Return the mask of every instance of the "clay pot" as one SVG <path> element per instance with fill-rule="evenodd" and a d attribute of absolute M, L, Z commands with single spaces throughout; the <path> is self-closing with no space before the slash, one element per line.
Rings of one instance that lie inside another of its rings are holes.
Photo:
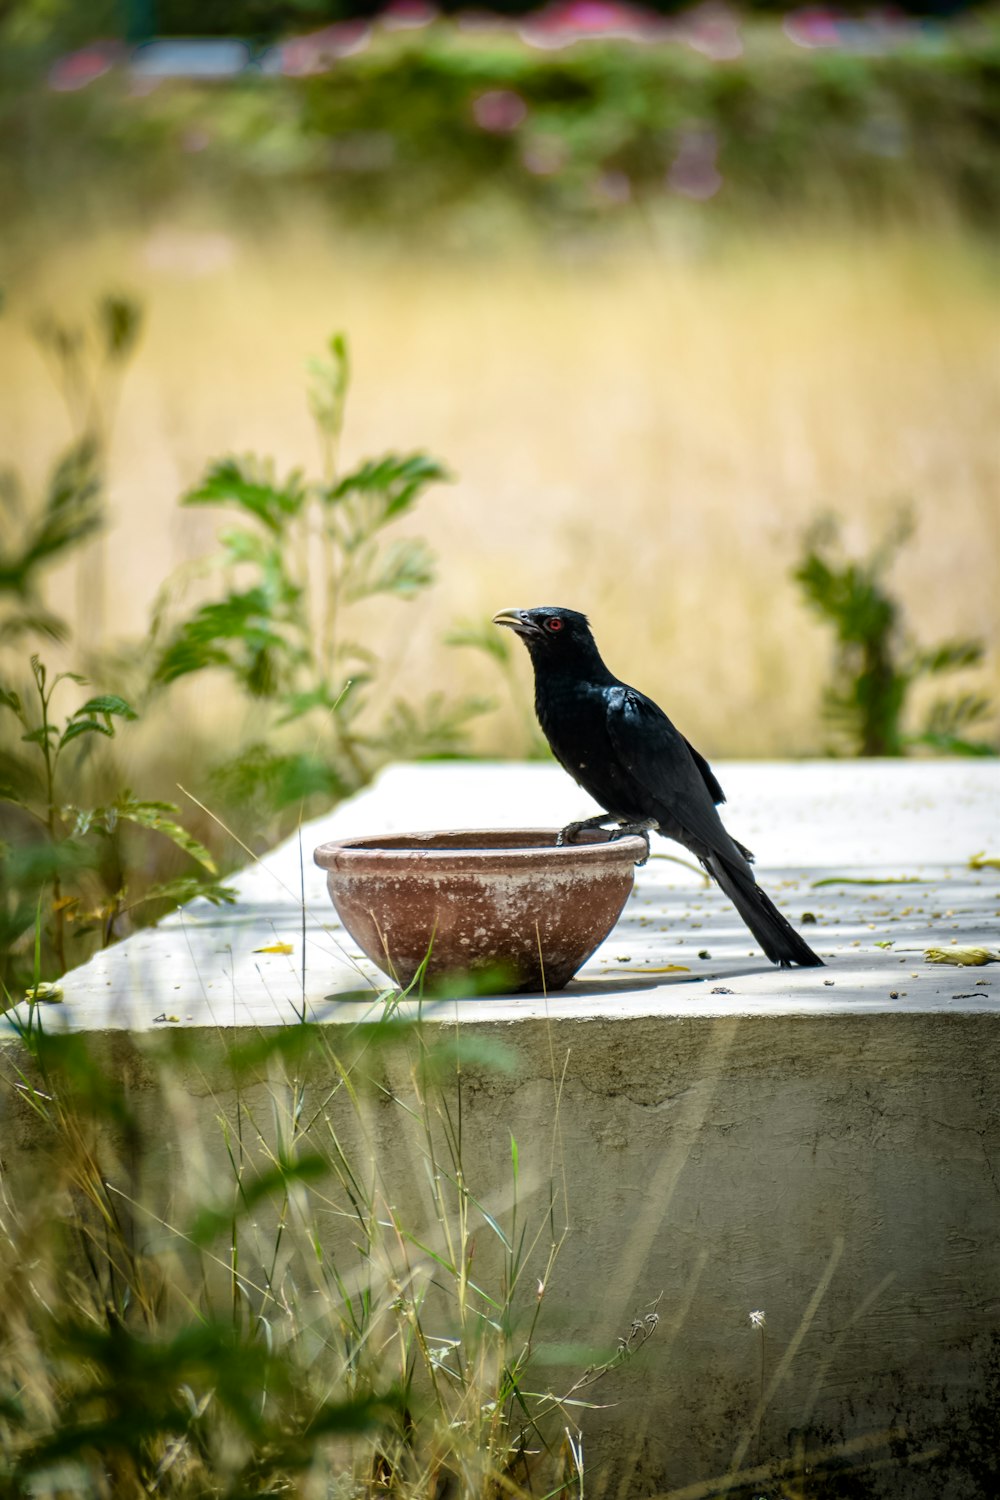
<path fill-rule="evenodd" d="M 612 929 L 634 884 L 634 864 L 647 853 L 643 840 L 633 836 L 612 841 L 604 831 L 585 832 L 580 843 L 558 848 L 554 829 L 440 831 L 352 838 L 322 845 L 314 853 L 315 863 L 326 870 L 328 889 L 342 924 L 369 958 L 405 989 L 427 957 L 425 978 L 433 983 L 466 976 L 474 993 L 503 993 L 562 989 Z"/>

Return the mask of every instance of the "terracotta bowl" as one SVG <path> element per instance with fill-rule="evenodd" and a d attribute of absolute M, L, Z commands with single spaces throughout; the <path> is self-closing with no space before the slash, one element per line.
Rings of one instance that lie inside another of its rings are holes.
<path fill-rule="evenodd" d="M 321 845 L 314 853 L 315 862 L 326 871 L 331 900 L 345 928 L 373 962 L 403 988 L 409 985 L 429 952 L 425 975 L 431 982 L 468 975 L 477 992 L 504 993 L 562 989 L 613 928 L 633 887 L 635 863 L 647 853 L 642 839 L 633 836 L 612 841 L 604 831 L 587 832 L 580 843 L 557 848 L 555 829 L 481 830 L 477 829 L 360 837 Z"/>

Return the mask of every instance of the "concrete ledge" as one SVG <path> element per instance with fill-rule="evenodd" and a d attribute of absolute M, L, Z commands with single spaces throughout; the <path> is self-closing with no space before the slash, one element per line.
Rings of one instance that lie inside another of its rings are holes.
<path fill-rule="evenodd" d="M 758 854 L 758 878 L 797 925 L 808 911 L 817 919 L 804 929 L 811 944 L 831 962 L 828 970 L 777 971 L 762 957 L 721 893 L 666 856 L 685 852 L 658 838 L 619 925 L 567 990 L 543 1002 L 530 996 L 456 1002 L 446 1013 L 462 1021 L 584 1014 L 712 1015 L 993 1009 L 997 992 L 989 969 L 972 971 L 925 964 L 928 945 L 996 944 L 1000 911 L 1000 871 L 968 869 L 971 855 L 1000 852 L 1000 764 L 963 762 L 834 762 L 725 764 L 717 768 L 730 801 L 723 810 L 729 830 Z M 339 927 L 311 852 L 320 842 L 353 834 L 464 826 L 557 826 L 594 809 L 555 765 L 438 764 L 391 767 L 368 789 L 237 876 L 238 905 L 226 910 L 195 901 L 158 925 L 95 957 L 63 980 L 64 1005 L 51 1008 L 49 1024 L 87 1029 L 281 1024 L 303 1014 L 315 1019 L 356 1021 L 364 1001 L 341 1002 L 337 996 L 368 991 L 374 1000 L 387 983 Z M 290 945 L 292 953 L 261 952 L 279 942 Z"/>
<path fill-rule="evenodd" d="M 544 1222 L 553 1172 L 565 1186 L 570 1232 L 545 1298 L 545 1327 L 553 1339 L 590 1343 L 612 1340 L 662 1292 L 662 1328 L 635 1363 L 610 1376 L 593 1398 L 614 1407 L 584 1414 L 591 1496 L 648 1498 L 671 1489 L 689 1500 L 725 1491 L 705 1481 L 754 1462 L 799 1464 L 802 1493 L 936 1500 L 977 1500 L 996 1489 L 995 1411 L 1000 1408 L 1000 1035 L 996 968 L 946 968 L 925 963 L 924 948 L 970 942 L 997 948 L 1000 872 L 968 867 L 970 855 L 1000 853 L 1000 767 L 965 763 L 721 766 L 733 833 L 758 851 L 761 880 L 797 922 L 811 910 L 810 942 L 830 958 L 828 970 L 779 972 L 764 964 L 722 898 L 677 864 L 655 859 L 641 872 L 623 921 L 570 989 L 558 995 L 451 1000 L 431 1010 L 442 1030 L 514 1053 L 513 1070 L 499 1073 L 469 1058 L 462 1066 L 463 1166 L 480 1202 L 508 1203 L 510 1134 L 519 1141 L 527 1213 Z M 345 1056 L 379 1006 L 337 993 L 382 983 L 343 940 L 310 857 L 314 843 L 353 831 L 564 820 L 589 811 L 554 767 L 435 766 L 394 768 L 369 791 L 306 830 L 289 844 L 240 877 L 241 904 L 230 914 L 195 905 L 66 977 L 64 1004 L 44 1009 L 45 1024 L 93 1034 L 127 1076 L 140 1129 L 154 1141 L 167 1109 L 149 1058 L 175 1048 L 173 1100 L 198 1151 L 161 1163 L 160 1195 L 194 1192 L 223 1168 L 218 1119 L 233 1117 L 237 1097 L 224 1065 L 227 1046 L 302 1015 L 331 1022 Z M 428 1215 L 419 1151 L 402 1126 L 413 1085 L 405 1057 L 371 1063 L 376 1088 L 362 1128 L 331 1105 L 337 1128 L 419 1232 Z M 33 1121 L 8 1090 L 2 1095 L 8 1170 L 25 1182 L 34 1165 Z M 330 1092 L 330 1071 L 322 1053 L 302 1064 L 307 1088 Z M 832 1452 L 844 1470 L 839 1480 L 808 1479 Z M 278 940 L 293 945 L 292 955 L 255 953 Z M 7 1022 L 6 1072 L 20 1051 Z M 755 1310 L 766 1312 L 764 1334 L 749 1323 Z M 833 879 L 907 883 L 816 884 Z"/>

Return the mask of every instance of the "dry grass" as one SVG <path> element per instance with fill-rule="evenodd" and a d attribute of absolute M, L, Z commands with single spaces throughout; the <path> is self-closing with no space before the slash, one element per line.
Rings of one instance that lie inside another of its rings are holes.
<path fill-rule="evenodd" d="M 313 439 L 303 397 L 303 365 L 334 327 L 349 332 L 356 366 L 345 456 L 420 445 L 447 461 L 458 482 L 427 501 L 417 523 L 440 557 L 440 583 L 424 605 L 389 605 L 367 625 L 398 668 L 398 686 L 476 686 L 482 663 L 439 645 L 450 624 L 512 604 L 563 603 L 587 609 L 612 667 L 653 693 L 708 754 L 804 754 L 822 747 L 817 680 L 825 670 L 827 640 L 804 611 L 787 576 L 803 527 L 824 508 L 843 514 L 851 544 L 868 545 L 901 500 L 913 504 L 919 531 L 894 575 L 914 629 L 926 639 L 962 632 L 988 639 L 996 694 L 1000 565 L 997 296 L 996 268 L 976 244 L 946 234 L 732 238 L 713 246 L 644 225 L 612 252 L 424 260 L 401 244 L 363 251 L 306 218 L 254 238 L 205 215 L 135 233 L 105 232 L 48 250 L 10 270 L 0 386 L 0 452 L 37 476 L 63 434 L 61 415 L 27 331 L 31 312 L 49 305 L 80 313 L 103 288 L 133 289 L 147 303 L 148 329 L 124 396 L 114 448 L 114 525 L 107 544 L 106 631 L 142 633 L 153 594 L 170 568 L 210 547 L 217 518 L 178 510 L 175 499 L 210 457 L 234 450 L 272 451 L 283 465 L 314 465 Z M 509 710 L 481 723 L 481 748 L 518 749 L 518 719 Z"/>

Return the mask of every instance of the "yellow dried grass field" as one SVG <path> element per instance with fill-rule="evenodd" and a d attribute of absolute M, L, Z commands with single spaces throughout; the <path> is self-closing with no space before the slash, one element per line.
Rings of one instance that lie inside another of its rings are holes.
<path fill-rule="evenodd" d="M 830 641 L 804 609 L 788 574 L 807 524 L 826 509 L 842 515 L 851 547 L 869 547 L 902 502 L 912 506 L 918 530 L 892 575 L 912 629 L 927 641 L 954 634 L 983 636 L 991 658 L 977 685 L 1000 691 L 1000 315 L 997 266 L 973 241 L 946 233 L 730 236 L 714 246 L 644 233 L 597 253 L 534 250 L 432 259 L 395 242 L 374 250 L 343 242 L 316 220 L 255 237 L 208 218 L 102 234 L 47 251 L 9 276 L 0 385 L 0 452 L 37 482 L 67 429 L 29 328 L 32 314 L 47 307 L 79 316 L 104 289 L 126 289 L 144 302 L 148 324 L 119 409 L 112 454 L 112 525 L 104 546 L 105 597 L 69 607 L 79 623 L 110 638 L 144 633 L 152 598 L 170 570 L 209 550 L 220 516 L 178 508 L 177 499 L 212 457 L 251 450 L 275 455 L 280 467 L 315 466 L 315 444 L 304 399 L 304 364 L 335 328 L 349 334 L 355 374 L 343 457 L 421 446 L 448 463 L 456 482 L 426 498 L 413 524 L 439 555 L 439 583 L 421 604 L 369 606 L 358 627 L 389 656 L 397 693 L 435 687 L 499 690 L 481 659 L 441 644 L 450 626 L 509 605 L 555 602 L 587 610 L 611 666 L 655 696 L 709 755 L 815 753 L 825 743 L 818 702 Z M 520 719 L 509 706 L 478 724 L 478 747 L 501 752 L 522 748 Z M 53 585 L 67 598 L 80 586 L 73 570 Z M 187 697 L 210 714 L 210 685 Z"/>

